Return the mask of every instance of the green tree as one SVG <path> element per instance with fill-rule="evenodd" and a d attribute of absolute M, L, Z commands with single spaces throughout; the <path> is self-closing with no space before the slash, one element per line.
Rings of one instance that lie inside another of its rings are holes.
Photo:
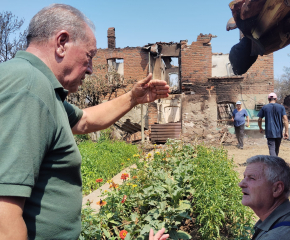
<path fill-rule="evenodd" d="M 26 40 L 27 30 L 21 31 L 21 28 L 24 22 L 24 18 L 19 20 L 17 16 L 13 15 L 11 12 L 7 11 L 5 12 L 0 13 L 0 62 L 4 62 L 9 60 L 13 58 L 18 50 L 25 50 L 26 48 Z"/>

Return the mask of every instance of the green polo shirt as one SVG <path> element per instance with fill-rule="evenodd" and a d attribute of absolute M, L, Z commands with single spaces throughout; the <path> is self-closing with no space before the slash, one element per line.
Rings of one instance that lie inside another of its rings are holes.
<path fill-rule="evenodd" d="M 71 129 L 79 120 L 82 116 L 82 111 L 76 107 L 64 101 L 67 94 L 52 72 L 39 58 L 27 52 L 19 51 L 13 60 L 0 64 L 0 156 L 0 196 L 17 196 L 26 197 L 23 216 L 28 229 L 29 239 L 78 239 L 81 229 L 81 204 L 82 200 L 80 167 L 81 163 L 81 156 L 73 137 Z"/>
<path fill-rule="evenodd" d="M 289 200 L 287 200 L 280 205 L 263 221 L 259 220 L 255 225 L 255 230 L 261 230 L 261 231 L 254 240 L 289 240 L 290 238 L 290 227 L 288 226 L 283 226 L 270 230 L 270 228 L 274 226 L 276 224 L 281 222 L 288 221 L 290 222 L 290 205 Z"/>

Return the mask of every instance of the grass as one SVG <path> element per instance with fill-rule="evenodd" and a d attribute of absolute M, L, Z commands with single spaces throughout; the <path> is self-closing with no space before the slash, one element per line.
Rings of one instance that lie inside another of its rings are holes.
<path fill-rule="evenodd" d="M 86 195 L 90 193 L 99 187 L 98 183 L 96 183 L 96 179 L 103 179 L 103 181 L 107 181 L 117 174 L 126 167 L 130 166 L 135 163 L 139 160 L 138 155 L 138 150 L 137 146 L 129 144 L 125 142 L 121 141 L 114 141 L 103 139 L 96 143 L 88 140 L 82 141 L 78 145 L 82 158 L 82 164 L 81 169 L 83 185 L 83 194 Z"/>

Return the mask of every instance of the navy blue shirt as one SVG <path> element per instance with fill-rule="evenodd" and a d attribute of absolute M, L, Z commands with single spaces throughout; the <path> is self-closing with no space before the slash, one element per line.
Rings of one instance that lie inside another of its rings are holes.
<path fill-rule="evenodd" d="M 235 124 L 233 125 L 237 127 L 242 125 L 245 124 L 245 117 L 249 115 L 248 114 L 246 110 L 244 109 L 243 109 L 240 111 L 239 112 L 236 108 L 233 112 L 234 123 Z"/>
<path fill-rule="evenodd" d="M 265 117 L 265 130 L 266 138 L 282 138 L 283 136 L 283 116 L 287 114 L 286 113 L 284 106 L 281 105 L 276 103 L 270 103 L 266 105 L 258 112 L 258 117 L 263 118 Z"/>

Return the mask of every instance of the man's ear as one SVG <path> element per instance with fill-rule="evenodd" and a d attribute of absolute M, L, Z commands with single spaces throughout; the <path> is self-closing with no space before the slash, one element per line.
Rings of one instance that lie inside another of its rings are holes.
<path fill-rule="evenodd" d="M 65 55 L 69 41 L 70 41 L 70 37 L 69 33 L 65 30 L 60 30 L 56 35 L 56 39 L 55 37 L 56 43 L 56 53 L 58 57 L 63 58 Z"/>
<path fill-rule="evenodd" d="M 283 195 L 284 191 L 284 183 L 282 181 L 278 181 L 274 183 L 273 186 L 273 197 L 276 198 L 280 197 L 282 193 Z"/>

